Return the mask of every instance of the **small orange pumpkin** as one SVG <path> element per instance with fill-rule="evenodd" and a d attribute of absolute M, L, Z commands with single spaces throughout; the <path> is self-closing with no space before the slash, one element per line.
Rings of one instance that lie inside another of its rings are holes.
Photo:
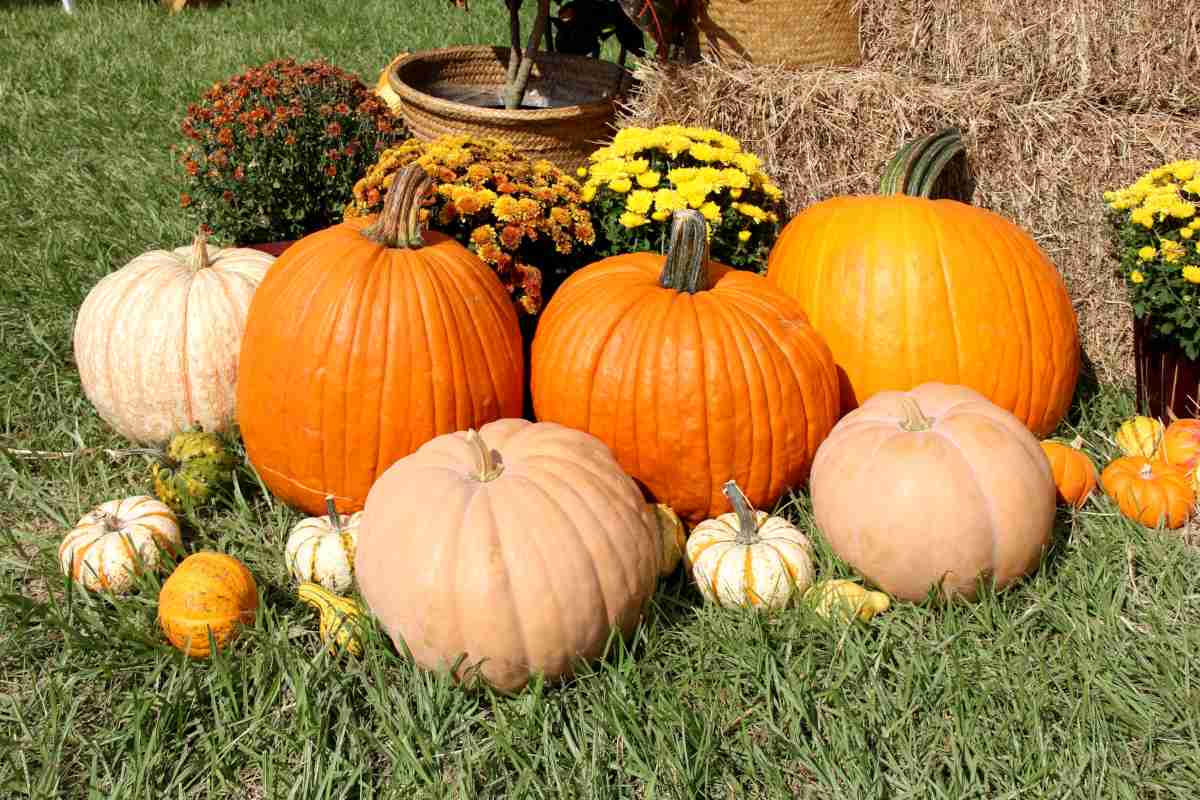
<path fill-rule="evenodd" d="M 236 638 L 242 626 L 252 624 L 256 616 L 258 601 L 256 582 L 247 567 L 234 557 L 221 553 L 202 551 L 191 555 L 183 561 L 164 583 L 160 592 L 158 613 L 159 623 L 171 644 L 191 657 L 204 657 L 210 654 L 209 630 L 219 650 Z"/>
<path fill-rule="evenodd" d="M 1127 456 L 1116 459 L 1108 465 L 1101 476 L 1101 483 L 1107 495 L 1117 503 L 1123 515 L 1148 527 L 1157 527 L 1161 524 L 1168 528 L 1179 528 L 1185 523 L 1194 503 L 1194 494 L 1191 481 L 1182 467 L 1140 456 Z"/>
<path fill-rule="evenodd" d="M 1187 472 L 1194 472 L 1200 461 L 1200 419 L 1179 419 L 1171 423 L 1163 433 L 1158 455 L 1168 463 L 1181 467 Z"/>
<path fill-rule="evenodd" d="M 1082 449 L 1083 439 L 1077 436 L 1070 444 L 1055 440 L 1047 440 L 1040 443 L 1049 461 L 1057 490 L 1059 502 L 1080 509 L 1096 488 L 1099 478 L 1098 473 L 1092 461 Z"/>

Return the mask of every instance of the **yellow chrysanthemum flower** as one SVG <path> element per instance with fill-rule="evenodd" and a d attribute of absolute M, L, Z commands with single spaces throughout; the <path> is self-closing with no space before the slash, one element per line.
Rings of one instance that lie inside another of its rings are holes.
<path fill-rule="evenodd" d="M 1157 257 L 1157 250 L 1151 246 L 1144 246 L 1138 250 L 1138 258 L 1144 261 L 1148 261 Z"/>
<path fill-rule="evenodd" d="M 709 201 L 700 206 L 698 210 L 704 216 L 707 221 L 715 223 L 721 219 L 721 209 L 716 203 Z"/>
<path fill-rule="evenodd" d="M 651 219 L 661 222 L 670 218 L 673 213 L 664 209 L 654 211 L 651 215 Z"/>
<path fill-rule="evenodd" d="M 1180 219 L 1192 219 L 1195 215 L 1195 206 L 1188 202 L 1184 201 L 1180 201 L 1173 204 L 1170 208 L 1169 212 L 1170 216 Z"/>
<path fill-rule="evenodd" d="M 679 191 L 666 188 L 660 188 L 654 194 L 655 209 L 664 212 L 668 215 L 673 212 L 687 207 L 687 200 Z"/>
<path fill-rule="evenodd" d="M 729 190 L 730 197 L 735 200 L 739 199 L 742 196 L 743 192 L 741 189 L 734 188 Z"/>
<path fill-rule="evenodd" d="M 753 173 L 758 171 L 761 165 L 761 161 L 756 155 L 747 153 L 739 153 L 733 157 L 733 163 L 739 168 L 748 173 Z"/>
<path fill-rule="evenodd" d="M 767 214 L 762 209 L 755 205 L 747 203 L 736 203 L 732 206 L 742 214 L 751 218 L 754 222 L 759 223 L 767 219 Z"/>
<path fill-rule="evenodd" d="M 748 241 L 751 237 L 751 232 L 748 230 L 742 229 L 744 230 L 739 231 L 737 237 L 740 242 L 744 243 Z"/>
<path fill-rule="evenodd" d="M 625 167 L 625 172 L 632 176 L 636 176 L 645 173 L 649 168 L 649 162 L 645 159 L 631 159 L 626 162 Z"/>
<path fill-rule="evenodd" d="M 1164 260 L 1168 263 L 1176 263 L 1183 258 L 1185 251 L 1184 247 L 1179 243 L 1173 240 L 1163 240 L 1160 244 L 1160 250 Z"/>
<path fill-rule="evenodd" d="M 622 176 L 609 181 L 608 187 L 614 191 L 622 194 L 630 191 L 632 187 L 632 183 L 628 177 Z"/>
<path fill-rule="evenodd" d="M 646 189 L 652 189 L 657 187 L 661 177 L 659 172 L 651 170 L 637 174 L 636 181 L 639 186 Z"/>
<path fill-rule="evenodd" d="M 1188 227 L 1184 227 L 1179 230 L 1180 237 L 1186 240 L 1192 237 L 1194 232 L 1192 228 Z"/>
<path fill-rule="evenodd" d="M 1132 211 L 1130 215 L 1130 221 L 1135 224 L 1140 224 L 1147 228 L 1152 228 L 1154 223 L 1154 215 L 1151 210 L 1144 208 L 1137 208 Z"/>
<path fill-rule="evenodd" d="M 1143 283 L 1145 279 L 1143 273 L 1137 270 L 1133 270 L 1130 274 L 1130 280 L 1135 284 L 1139 284 Z"/>
<path fill-rule="evenodd" d="M 1191 283 L 1200 283 L 1200 267 L 1190 265 L 1183 268 L 1182 273 L 1184 279 Z"/>
<path fill-rule="evenodd" d="M 594 199 L 596 191 L 596 186 L 590 182 L 584 186 L 580 194 L 581 200 L 586 203 L 590 202 Z"/>
<path fill-rule="evenodd" d="M 627 211 L 620 215 L 619 221 L 625 228 L 634 228 L 648 223 L 648 219 L 642 215 Z"/>
<path fill-rule="evenodd" d="M 739 190 L 750 187 L 750 179 L 742 170 L 735 168 L 727 168 L 720 171 L 720 175 L 721 183 L 728 188 Z"/>
<path fill-rule="evenodd" d="M 640 215 L 644 215 L 649 212 L 654 200 L 654 193 L 644 189 L 639 189 L 631 192 L 628 196 L 626 203 L 626 210 Z"/>
<path fill-rule="evenodd" d="M 585 178 L 588 176 L 588 168 L 581 166 L 577 168 L 576 173 L 578 177 Z"/>

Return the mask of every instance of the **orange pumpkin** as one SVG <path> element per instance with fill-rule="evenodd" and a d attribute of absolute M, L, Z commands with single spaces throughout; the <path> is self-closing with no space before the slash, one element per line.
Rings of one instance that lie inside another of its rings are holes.
<path fill-rule="evenodd" d="M 805 481 L 816 449 L 838 418 L 837 379 L 830 351 L 797 304 L 757 275 L 707 261 L 705 223 L 697 211 L 676 212 L 667 257 L 646 252 L 612 257 L 586 267 L 566 280 L 543 312 L 532 347 L 532 395 L 536 417 L 590 432 L 610 447 L 624 470 L 640 481 L 656 501 L 669 504 L 684 521 L 695 524 L 730 509 L 721 489 L 726 480 L 735 479 L 755 507 L 771 507 L 786 488 Z"/>
<path fill-rule="evenodd" d="M 1157 527 L 1161 524 L 1168 528 L 1179 528 L 1186 522 L 1195 500 L 1191 481 L 1182 467 L 1141 456 L 1125 456 L 1112 461 L 1101 474 L 1101 483 L 1107 495 L 1117 503 L 1123 515 L 1148 527 Z"/>
<path fill-rule="evenodd" d="M 258 607 L 257 586 L 252 574 L 237 558 L 221 553 L 203 551 L 195 553 L 184 559 L 164 583 L 160 591 L 158 614 L 159 623 L 172 645 L 191 657 L 207 657 L 210 653 L 209 631 L 219 650 L 238 636 L 241 627 L 253 624 Z"/>
<path fill-rule="evenodd" d="M 1063 280 L 1045 254 L 1024 231 L 997 214 L 956 201 L 897 195 L 838 197 L 808 207 L 786 226 L 769 255 L 768 279 L 798 301 L 834 353 L 841 381 L 843 411 L 848 411 L 883 390 L 906 390 L 928 381 L 969 386 L 1015 415 L 1038 436 L 1050 434 L 1070 406 L 1081 362 L 1076 317 Z M 924 177 L 924 194 L 937 176 L 938 164 L 957 145 L 954 137 L 931 138 L 920 143 L 916 173 Z"/>
<path fill-rule="evenodd" d="M 1057 491 L 1059 502 L 1078 508 L 1082 507 L 1098 484 L 1098 473 L 1091 459 L 1082 450 L 1083 438 L 1078 436 L 1069 444 L 1054 440 L 1043 441 L 1040 444 L 1050 463 Z"/>
<path fill-rule="evenodd" d="M 1162 436 L 1159 454 L 1161 458 L 1169 463 L 1182 467 L 1187 472 L 1194 472 L 1200 461 L 1200 419 L 1180 419 L 1172 422 L 1166 429 Z"/>
<path fill-rule="evenodd" d="M 419 230 L 419 203 L 431 184 L 423 169 L 415 164 L 398 176 L 380 217 L 373 225 L 356 218 L 301 239 L 275 262 L 251 303 L 242 349 L 238 393 L 239 422 L 248 457 L 272 493 L 309 514 L 320 514 L 330 493 L 342 514 L 360 510 L 373 481 L 391 464 L 437 436 L 522 412 L 524 366 L 521 339 L 515 309 L 494 271 L 448 235 Z"/>

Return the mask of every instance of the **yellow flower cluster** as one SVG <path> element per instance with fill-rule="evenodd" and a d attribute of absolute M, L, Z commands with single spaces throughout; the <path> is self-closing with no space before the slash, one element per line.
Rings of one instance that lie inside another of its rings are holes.
<path fill-rule="evenodd" d="M 1200 196 L 1200 160 L 1189 160 L 1170 163 L 1159 167 L 1143 175 L 1133 184 L 1118 190 L 1105 192 L 1104 199 L 1113 211 L 1129 211 L 1128 219 L 1133 223 L 1149 229 L 1160 223 L 1172 220 L 1184 221 L 1193 219 L 1196 215 L 1196 201 Z"/>

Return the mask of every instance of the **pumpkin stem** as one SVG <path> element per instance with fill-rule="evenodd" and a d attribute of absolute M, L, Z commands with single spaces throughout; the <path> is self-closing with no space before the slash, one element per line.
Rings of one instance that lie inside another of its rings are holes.
<path fill-rule="evenodd" d="M 928 198 L 947 164 L 957 155 L 965 150 L 959 129 L 950 127 L 928 136 L 918 138 L 906 143 L 886 166 L 880 186 L 880 194 L 885 195 L 903 194 L 908 196 Z"/>
<path fill-rule="evenodd" d="M 707 225 L 702 214 L 694 209 L 684 209 L 673 213 L 665 264 L 659 278 L 660 286 L 680 292 L 694 293 L 709 290 Z"/>
<path fill-rule="evenodd" d="M 105 513 L 103 516 L 103 522 L 106 532 L 113 533 L 120 531 L 120 520 L 116 515 Z"/>
<path fill-rule="evenodd" d="M 336 509 L 334 495 L 328 493 L 325 498 L 327 512 L 333 529 L 339 535 L 342 531 L 340 520 L 340 515 Z"/>
<path fill-rule="evenodd" d="M 487 445 L 475 429 L 470 429 L 467 433 L 467 441 L 473 446 L 476 457 L 477 472 L 473 477 L 481 482 L 487 482 L 498 478 L 502 473 L 504 469 L 503 463 L 497 458 L 498 454 Z"/>
<path fill-rule="evenodd" d="M 211 263 L 208 253 L 207 244 L 207 236 L 202 229 L 198 229 L 193 241 L 191 258 L 190 263 L 191 268 L 195 272 L 209 267 Z"/>
<path fill-rule="evenodd" d="M 390 248 L 417 248 L 424 245 L 419 216 L 422 200 L 433 184 L 430 178 L 420 164 L 412 163 L 397 174 L 387 194 L 381 214 L 376 222 L 362 231 L 363 235 Z"/>
<path fill-rule="evenodd" d="M 748 545 L 759 541 L 757 517 L 756 512 L 740 488 L 734 480 L 729 480 L 722 486 L 722 491 L 732 506 L 739 520 L 739 528 L 736 543 L 740 545 Z"/>
<path fill-rule="evenodd" d="M 1084 441 L 1081 435 L 1076 435 L 1076 436 L 1069 445 L 1074 449 L 1079 450 L 1083 450 Z"/>
<path fill-rule="evenodd" d="M 1143 480 L 1150 480 L 1153 476 L 1153 471 L 1152 466 L 1148 461 L 1139 468 L 1138 476 Z"/>
<path fill-rule="evenodd" d="M 901 426 L 905 431 L 916 432 L 929 430 L 934 422 L 924 414 L 916 400 L 907 396 L 900 400 L 905 419 L 901 422 Z"/>

